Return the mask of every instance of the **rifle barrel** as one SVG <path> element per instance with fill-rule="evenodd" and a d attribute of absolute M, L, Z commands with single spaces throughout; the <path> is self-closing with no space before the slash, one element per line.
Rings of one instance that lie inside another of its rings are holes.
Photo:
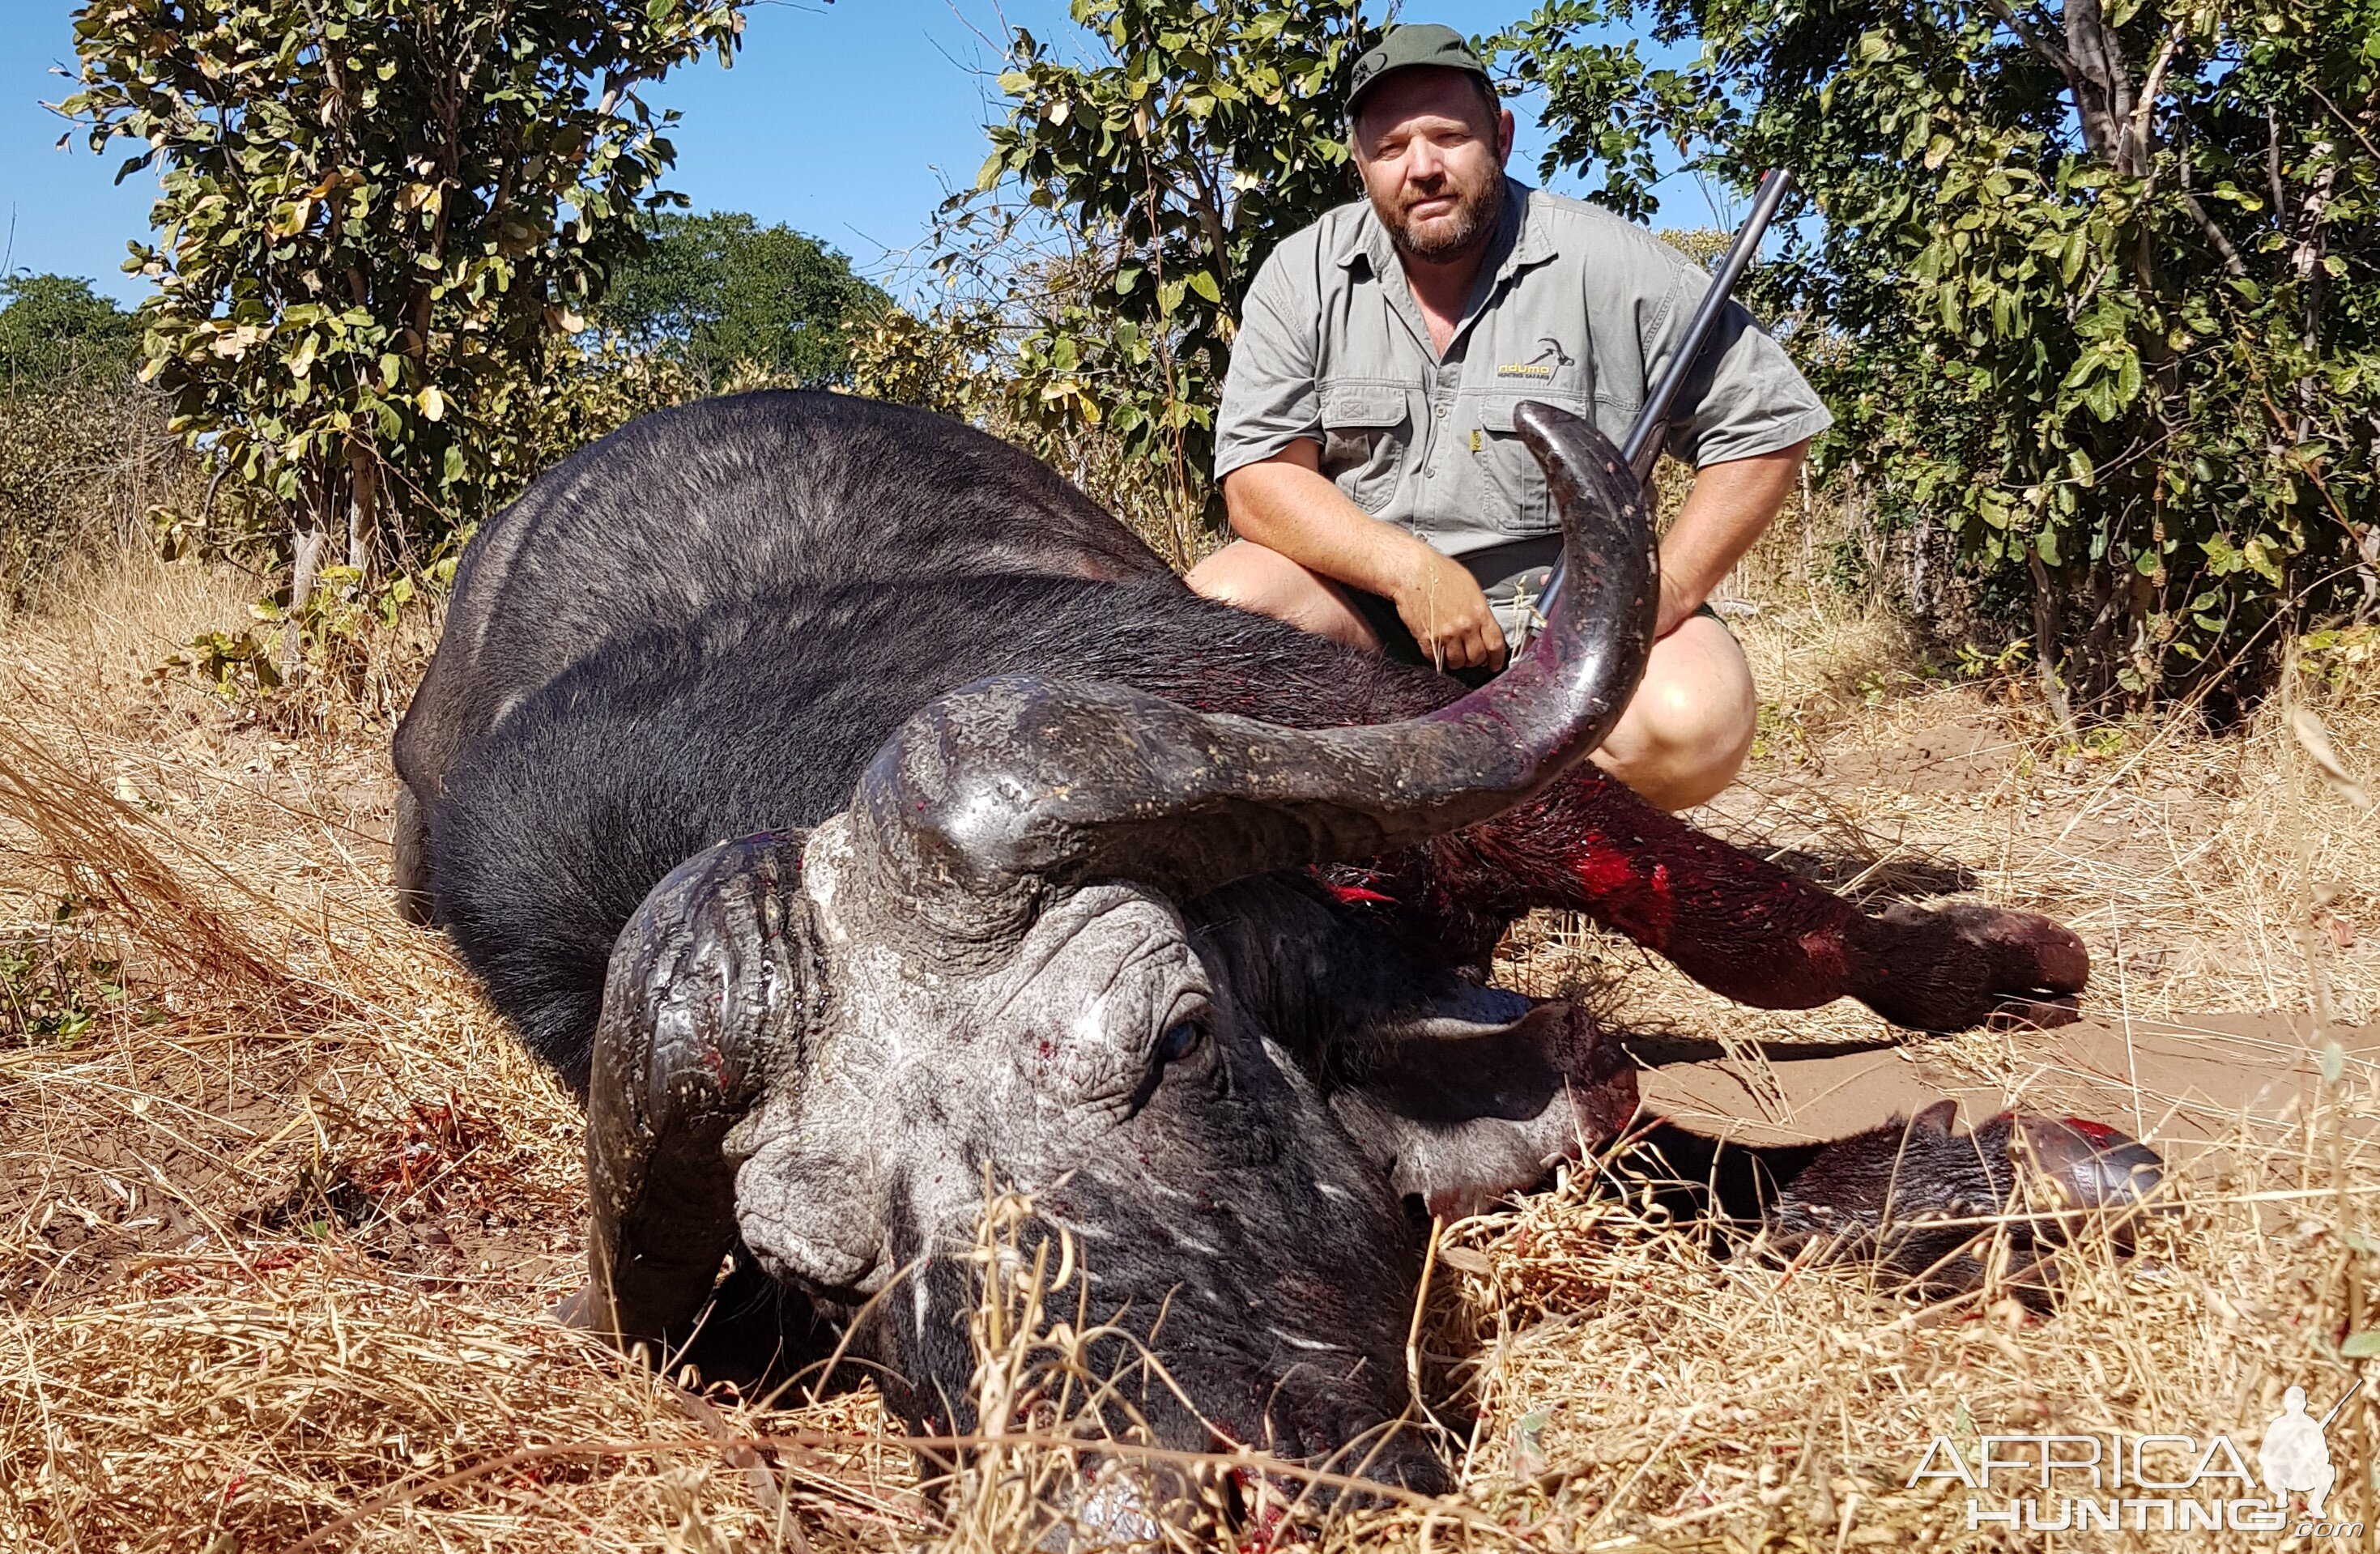
<path fill-rule="evenodd" d="M 1677 346 L 1642 407 L 1621 452 L 1641 480 L 1648 480 L 1658 455 L 1671 404 L 1695 365 L 1718 320 L 1791 188 L 1791 173 L 1778 168 L 1764 174 L 1751 208 Z"/>
<path fill-rule="evenodd" d="M 1640 482 L 1648 481 L 1658 456 L 1671 403 L 1699 358 L 1742 273 L 1748 266 L 1791 188 L 1791 174 L 1784 169 L 1772 169 L 1762 176 L 1751 208 L 1677 346 L 1652 388 L 1621 451 Z M 1549 616 L 1566 578 L 1567 554 L 1558 558 L 1536 610 L 1539 617 Z"/>

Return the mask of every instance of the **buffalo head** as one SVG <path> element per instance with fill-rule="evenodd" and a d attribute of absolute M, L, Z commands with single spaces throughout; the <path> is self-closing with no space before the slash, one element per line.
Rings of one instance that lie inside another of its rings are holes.
<path fill-rule="evenodd" d="M 844 809 L 809 832 L 731 842 L 689 861 L 656 888 L 616 944 L 594 1047 L 589 1094 L 593 1320 L 625 1341 L 681 1335 L 738 1237 L 771 1276 L 860 1322 L 856 1340 L 915 1427 L 967 1427 L 969 1248 L 988 1181 L 1020 1191 L 1080 1248 L 1094 1316 L 1153 1340 L 1172 1383 L 1136 1400 L 1164 1444 L 1202 1449 L 1227 1439 L 1311 1460 L 1344 1451 L 1377 1477 L 1435 1487 L 1443 1469 L 1417 1441 L 1387 1429 L 1405 1410 L 1404 1336 L 1419 1249 L 1410 1198 L 1446 1210 L 1530 1183 L 1554 1159 L 1610 1134 L 1633 1108 L 1633 1080 L 1582 1013 L 1482 987 L 1399 952 L 1294 869 L 1390 853 L 1484 819 L 1536 794 L 1597 745 L 1633 693 L 1653 636 L 1657 564 L 1637 484 L 1616 450 L 1585 420 L 1536 405 L 1516 417 L 1549 478 L 1565 527 L 1567 566 L 1534 649 L 1498 681 L 1436 712 L 1403 722 L 1305 731 L 1202 713 L 1118 686 L 1012 678 L 978 682 L 925 707 L 884 744 Z"/>

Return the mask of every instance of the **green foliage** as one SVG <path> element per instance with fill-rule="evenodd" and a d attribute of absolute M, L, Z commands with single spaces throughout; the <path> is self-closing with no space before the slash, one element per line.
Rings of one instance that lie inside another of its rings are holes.
<path fill-rule="evenodd" d="M 2380 10 L 2369 0 L 2127 0 L 2112 6 L 1942 0 L 1786 7 L 1767 0 L 1556 0 L 1503 39 L 1521 78 L 1546 85 L 1558 160 L 1605 164 L 1604 199 L 1624 210 L 1649 209 L 1650 148 L 1669 138 L 1701 169 L 1745 188 L 1762 166 L 1789 166 L 1826 215 L 1791 237 L 1778 281 L 1815 324 L 1796 337 L 1841 421 L 1821 456 L 1858 472 L 1904 521 L 1930 513 L 1952 528 L 1972 568 L 2033 597 L 2035 637 L 2057 645 L 2063 686 L 2110 707 L 2269 668 L 2278 618 L 2370 614 L 2380 596 L 2380 479 L 2374 465 L 2380 401 Z M 1584 42 L 1581 29 L 1606 19 L 1647 21 L 1662 40 L 1703 44 L 1694 69 L 1649 71 L 1629 49 Z"/>
<path fill-rule="evenodd" d="M 954 306 L 921 316 L 897 307 L 882 310 L 852 333 L 849 350 L 850 389 L 867 397 L 917 407 L 978 424 L 992 421 L 1005 398 L 993 364 L 998 353 L 1002 322 L 990 307 Z"/>
<path fill-rule="evenodd" d="M 1026 302 L 1012 335 L 1011 415 L 1018 425 L 1062 436 L 1100 427 L 1129 457 L 1160 470 L 1177 505 L 1195 512 L 1205 503 L 1214 412 L 1245 290 L 1274 244 L 1358 192 L 1343 138 L 1342 105 L 1348 69 L 1377 31 L 1356 0 L 1289 6 L 1257 0 L 1075 0 L 1073 18 L 1088 32 L 1097 58 L 1072 64 L 1020 29 L 999 84 L 1010 105 L 971 195 L 949 207 L 953 237 L 978 245 L 973 253 L 944 256 L 947 273 L 1024 237 L 1035 253 L 1002 291 Z"/>
<path fill-rule="evenodd" d="M 2306 633 L 2299 642 L 2301 674 L 2337 695 L 2359 679 L 2368 683 L 2375 672 L 2380 672 L 2380 625 L 2331 626 Z"/>
<path fill-rule="evenodd" d="M 0 280 L 0 615 L 29 607 L 69 557 L 139 530 L 148 512 L 189 483 L 197 460 L 176 446 L 160 396 L 134 382 L 139 339 L 135 317 L 95 293 L 88 281 L 55 275 L 19 274 Z"/>
<path fill-rule="evenodd" d="M 83 1042 L 103 1013 L 127 1008 L 127 992 L 119 962 L 94 956 L 79 945 L 72 925 L 81 904 L 71 897 L 61 900 L 53 912 L 50 932 L 0 939 L 0 1050 L 48 1046 L 72 1048 Z"/>
<path fill-rule="evenodd" d="M 128 374 L 134 367 L 139 334 L 133 316 L 95 294 L 89 281 L 53 274 L 19 274 L 0 280 L 0 393 L 47 392 L 73 382 L 111 381 Z"/>
<path fill-rule="evenodd" d="M 661 216 L 644 251 L 624 264 L 589 317 L 638 348 L 677 354 L 707 385 L 741 368 L 777 379 L 814 385 L 843 382 L 850 369 L 850 334 L 892 305 L 883 292 L 854 273 L 845 256 L 782 224 L 762 228 L 748 213 L 717 212 L 696 216 L 672 212 Z"/>
<path fill-rule="evenodd" d="M 167 672 L 186 672 L 216 694 L 229 700 L 249 690 L 272 692 L 283 686 L 272 644 L 259 639 L 252 628 L 235 633 L 225 630 L 203 631 L 192 639 L 188 652 L 170 655 L 160 667 Z"/>
<path fill-rule="evenodd" d="M 980 299 L 950 299 L 917 315 L 893 307 L 854 334 L 850 392 L 891 402 L 912 405 L 963 419 L 1032 453 L 1094 496 L 1142 536 L 1154 550 L 1185 567 L 1196 558 L 1202 529 L 1202 505 L 1184 497 L 1178 467 L 1170 456 L 1148 457 L 1100 420 L 1049 415 L 1016 371 L 1016 339 L 1034 340 L 1040 321 L 1081 305 L 1078 287 L 1070 293 L 1038 271 L 1020 273 L 1003 310 Z"/>
<path fill-rule="evenodd" d="M 344 538 L 348 565 L 369 571 L 391 546 L 379 539 L 383 515 L 396 519 L 396 542 L 413 546 L 492 509 L 536 472 L 528 459 L 555 337 L 576 333 L 603 278 L 639 245 L 674 152 L 641 89 L 710 49 L 728 58 L 742 24 L 734 0 L 92 0 L 76 17 L 81 90 L 65 103 L 101 151 L 121 135 L 142 144 L 123 171 L 163 164 L 155 247 L 135 246 L 130 266 L 160 287 L 143 311 L 147 375 L 175 396 L 176 431 L 209 443 L 241 474 L 292 504 L 307 529 Z"/>

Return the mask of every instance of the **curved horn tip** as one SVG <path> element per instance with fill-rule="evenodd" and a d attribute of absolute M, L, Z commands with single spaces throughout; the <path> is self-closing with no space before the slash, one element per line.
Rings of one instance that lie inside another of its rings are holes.
<path fill-rule="evenodd" d="M 1544 401 L 1523 400 L 1514 407 L 1513 424 L 1541 463 L 1564 455 L 1587 458 L 1600 464 L 1607 472 L 1616 472 L 1625 467 L 1618 447 L 1602 435 L 1593 420 L 1575 412 Z"/>

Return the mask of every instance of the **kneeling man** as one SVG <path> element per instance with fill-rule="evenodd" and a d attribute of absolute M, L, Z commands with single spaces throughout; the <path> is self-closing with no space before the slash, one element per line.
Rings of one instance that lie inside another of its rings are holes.
<path fill-rule="evenodd" d="M 1619 443 L 1709 283 L 1705 273 L 1649 233 L 1598 208 L 1532 188 L 1504 176 L 1514 129 L 1482 66 L 1451 28 L 1409 24 L 1357 61 L 1349 103 L 1351 139 L 1367 198 L 1334 211 L 1277 249 L 1248 292 L 1219 416 L 1217 469 L 1236 540 L 1191 572 L 1197 591 L 1353 645 L 1481 675 L 1501 668 L 1560 548 L 1545 479 L 1513 428 L 1513 407 L 1533 398 L 1585 414 Z M 1731 782 L 1752 744 L 1757 706 L 1742 651 L 1704 601 L 1783 505 L 1809 442 L 1831 419 L 1780 348 L 1732 305 L 1672 408 L 1667 450 L 1697 467 L 1692 494 L 1662 544 L 1659 636 L 1636 698 L 1594 759 L 1651 802 L 1674 810 L 1706 801 Z"/>

